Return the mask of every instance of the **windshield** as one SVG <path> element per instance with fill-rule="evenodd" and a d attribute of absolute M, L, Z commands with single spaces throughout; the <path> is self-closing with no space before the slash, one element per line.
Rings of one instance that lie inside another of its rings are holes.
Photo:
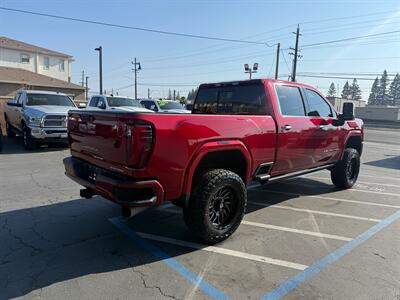
<path fill-rule="evenodd" d="M 133 99 L 129 98 L 113 97 L 107 97 L 107 100 L 110 107 L 130 106 L 133 107 L 143 107 L 138 100 Z"/>
<path fill-rule="evenodd" d="M 27 97 L 26 105 L 28 106 L 47 105 L 62 106 L 66 106 L 75 107 L 74 103 L 73 102 L 69 97 L 64 95 L 44 94 L 28 94 Z"/>
<path fill-rule="evenodd" d="M 159 100 L 158 103 L 161 109 L 165 110 L 176 109 L 184 109 L 184 107 L 178 102 L 171 101 L 167 101 Z"/>

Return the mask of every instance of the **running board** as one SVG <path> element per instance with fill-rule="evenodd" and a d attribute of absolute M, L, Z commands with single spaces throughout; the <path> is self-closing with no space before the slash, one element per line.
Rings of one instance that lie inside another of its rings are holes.
<path fill-rule="evenodd" d="M 303 170 L 290 173 L 274 177 L 272 177 L 268 174 L 260 174 L 255 176 L 255 179 L 261 182 L 262 183 L 275 182 L 273 181 L 283 180 L 311 173 L 326 169 L 334 166 L 334 164 L 328 164 L 330 165 L 326 165 L 310 169 Z"/>

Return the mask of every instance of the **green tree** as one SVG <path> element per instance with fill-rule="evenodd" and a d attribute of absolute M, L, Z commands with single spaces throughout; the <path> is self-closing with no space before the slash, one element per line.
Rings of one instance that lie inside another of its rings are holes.
<path fill-rule="evenodd" d="M 341 96 L 344 99 L 349 99 L 351 93 L 350 86 L 348 82 L 347 80 L 344 86 L 342 91 Z"/>
<path fill-rule="evenodd" d="M 391 103 L 391 105 L 396 106 L 400 106 L 400 77 L 399 73 L 397 73 L 389 87 L 389 93 L 388 93 Z"/>
<path fill-rule="evenodd" d="M 362 98 L 361 95 L 361 90 L 357 82 L 357 79 L 353 79 L 352 85 L 350 87 L 350 99 L 355 100 L 360 100 Z"/>
<path fill-rule="evenodd" d="M 332 82 L 329 87 L 329 89 L 327 95 L 329 97 L 334 98 L 336 95 L 336 91 L 335 84 Z"/>
<path fill-rule="evenodd" d="M 380 82 L 376 100 L 378 106 L 379 105 L 388 105 L 389 103 L 388 87 L 388 83 L 389 79 L 388 78 L 387 72 L 385 69 L 379 81 Z"/>
<path fill-rule="evenodd" d="M 371 90 L 370 94 L 368 98 L 368 104 L 371 105 L 377 105 L 377 96 L 379 92 L 379 80 L 377 76 L 371 88 Z"/>

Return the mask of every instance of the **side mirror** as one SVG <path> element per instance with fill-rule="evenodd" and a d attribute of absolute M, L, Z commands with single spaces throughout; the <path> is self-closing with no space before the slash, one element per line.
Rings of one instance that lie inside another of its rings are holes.
<path fill-rule="evenodd" d="M 345 122 L 346 121 L 350 120 L 354 120 L 354 107 L 353 103 L 347 102 L 348 103 L 343 103 L 343 105 L 342 114 L 339 114 L 337 119 L 333 120 L 332 125 L 335 126 L 343 126 Z"/>
<path fill-rule="evenodd" d="M 342 116 L 343 120 L 354 120 L 354 104 L 349 102 L 345 102 L 347 103 L 343 103 Z"/>
<path fill-rule="evenodd" d="M 15 102 L 15 100 L 9 100 L 11 101 L 7 101 L 7 105 L 9 106 L 18 107 L 22 107 L 22 104 L 20 103 Z"/>

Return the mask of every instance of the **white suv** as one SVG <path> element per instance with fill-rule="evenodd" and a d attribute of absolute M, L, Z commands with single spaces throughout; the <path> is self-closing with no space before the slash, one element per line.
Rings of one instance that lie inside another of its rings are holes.
<path fill-rule="evenodd" d="M 153 111 L 145 108 L 139 101 L 131 98 L 121 96 L 105 95 L 95 95 L 91 97 L 86 109 L 91 110 L 120 110 L 125 111 L 136 112 L 153 113 Z"/>

